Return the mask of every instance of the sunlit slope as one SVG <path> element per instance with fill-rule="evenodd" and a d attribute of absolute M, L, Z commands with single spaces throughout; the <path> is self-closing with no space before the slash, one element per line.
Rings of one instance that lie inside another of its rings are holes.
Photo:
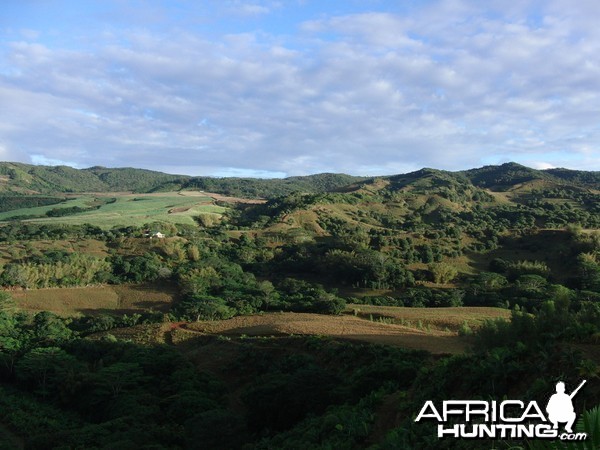
<path fill-rule="evenodd" d="M 79 225 L 88 223 L 103 228 L 111 228 L 115 226 L 139 226 L 152 222 L 164 222 L 190 224 L 194 224 L 193 217 L 203 213 L 220 214 L 227 208 L 215 205 L 212 198 L 205 196 L 199 196 L 181 195 L 176 192 L 149 194 L 115 194 L 105 197 L 92 196 L 86 195 L 68 200 L 62 203 L 40 207 L 15 210 L 0 213 L 0 221 L 4 221 L 17 219 L 39 223 L 61 223 Z M 76 212 L 65 215 L 59 215 L 61 210 L 67 210 L 76 207 L 81 209 Z M 58 211 L 57 216 L 48 216 L 53 211 Z"/>

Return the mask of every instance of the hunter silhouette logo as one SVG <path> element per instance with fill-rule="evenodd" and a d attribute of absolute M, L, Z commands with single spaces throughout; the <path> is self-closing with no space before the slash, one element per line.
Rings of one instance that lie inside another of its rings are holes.
<path fill-rule="evenodd" d="M 576 415 L 573 408 L 572 399 L 583 386 L 587 382 L 584 379 L 579 386 L 569 395 L 565 393 L 565 383 L 559 381 L 556 385 L 556 393 L 552 395 L 546 408 L 549 420 L 553 423 L 553 429 L 558 429 L 558 422 L 566 422 L 565 431 L 572 434 L 572 427 L 576 419 Z"/>
<path fill-rule="evenodd" d="M 426 401 L 414 422 L 432 419 L 437 422 L 437 438 L 488 439 L 558 439 L 565 441 L 582 441 L 587 439 L 587 433 L 573 433 L 573 425 L 577 417 L 574 409 L 572 400 L 587 381 L 583 380 L 576 389 L 569 394 L 565 393 L 565 383 L 561 381 L 555 385 L 556 393 L 551 395 L 546 407 L 546 416 L 536 401 L 524 402 L 520 400 L 489 401 L 479 400 L 444 400 L 441 406 L 436 407 L 433 401 Z M 559 433 L 559 424 L 564 424 L 564 432 Z"/>

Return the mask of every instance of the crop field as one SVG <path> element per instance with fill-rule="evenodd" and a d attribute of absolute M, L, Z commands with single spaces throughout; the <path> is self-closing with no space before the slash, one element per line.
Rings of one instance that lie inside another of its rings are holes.
<path fill-rule="evenodd" d="M 105 313 L 113 314 L 118 313 L 144 312 L 149 310 L 164 311 L 168 309 L 176 294 L 176 289 L 168 285 L 151 285 L 124 285 L 72 288 L 37 289 L 33 290 L 15 291 L 11 293 L 18 307 L 23 310 L 32 312 L 43 311 L 49 311 L 62 316 L 95 315 Z"/>
<path fill-rule="evenodd" d="M 21 209 L 0 213 L 0 221 L 5 221 L 17 217 L 23 220 L 40 223 L 60 223 L 78 225 L 89 223 L 107 229 L 117 226 L 141 226 L 147 223 L 157 221 L 188 224 L 194 224 L 194 216 L 204 213 L 221 214 L 226 208 L 215 205 L 211 197 L 204 195 L 181 194 L 176 192 L 145 194 L 114 193 L 97 196 L 92 194 L 79 196 L 57 205 Z M 85 208 L 96 207 L 89 210 L 59 217 L 40 217 L 55 209 L 72 207 Z"/>

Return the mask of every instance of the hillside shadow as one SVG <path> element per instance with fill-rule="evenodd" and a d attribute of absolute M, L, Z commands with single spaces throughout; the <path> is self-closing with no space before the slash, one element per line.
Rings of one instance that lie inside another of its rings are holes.
<path fill-rule="evenodd" d="M 171 302 L 149 301 L 140 301 L 136 302 L 132 302 L 131 304 L 134 308 L 124 308 L 127 309 L 140 311 L 146 311 L 151 310 L 165 312 L 169 311 L 171 306 Z"/>
<path fill-rule="evenodd" d="M 218 334 L 229 335 L 237 335 L 260 336 L 286 336 L 287 334 L 282 332 L 278 330 L 274 327 L 270 325 L 253 325 L 249 326 L 245 326 L 233 328 L 225 330 Z"/>
<path fill-rule="evenodd" d="M 129 290 L 139 292 L 145 293 L 150 292 L 161 292 L 166 294 L 173 295 L 177 294 L 178 292 L 176 285 L 171 282 L 166 281 L 164 282 L 153 282 L 138 284 L 131 284 L 125 285 Z"/>
<path fill-rule="evenodd" d="M 116 309 L 102 308 L 79 308 L 74 310 L 75 312 L 81 314 L 85 316 L 99 316 L 103 315 L 116 316 L 126 314 L 140 313 L 149 312 L 138 309 L 130 308 L 120 308 Z"/>
<path fill-rule="evenodd" d="M 556 277 L 562 279 L 566 279 L 573 275 L 572 266 L 569 262 L 573 255 L 573 247 L 568 234 L 561 230 L 541 230 L 533 235 L 503 237 L 499 248 L 483 253 L 465 250 L 464 254 L 469 260 L 469 266 L 478 271 L 490 271 L 490 262 L 497 258 L 509 261 L 533 260 L 545 262 Z"/>
<path fill-rule="evenodd" d="M 252 338 L 288 339 L 294 336 L 298 338 L 306 338 L 316 336 L 320 336 L 337 341 L 348 341 L 358 344 L 370 344 L 387 346 L 409 350 L 422 351 L 435 355 L 451 355 L 462 354 L 468 351 L 471 341 L 467 338 L 454 335 L 450 336 L 443 336 L 415 334 L 395 335 L 373 334 L 347 334 L 317 335 L 309 333 L 305 334 L 297 333 L 293 334 L 285 333 L 262 326 L 250 326 L 229 329 L 222 332 L 210 333 L 199 333 L 187 336 L 176 344 L 183 345 L 189 349 L 196 345 L 202 346 L 219 339 L 219 336 L 226 336 L 234 344 L 240 344 L 244 342 L 254 342 Z"/>

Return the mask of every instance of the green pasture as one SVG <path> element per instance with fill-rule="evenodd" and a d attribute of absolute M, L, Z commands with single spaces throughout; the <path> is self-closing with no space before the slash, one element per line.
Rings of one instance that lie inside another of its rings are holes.
<path fill-rule="evenodd" d="M 70 199 L 64 202 L 50 205 L 35 207 L 16 209 L 0 213 L 0 221 L 9 220 L 14 217 L 29 216 L 43 216 L 49 211 L 56 208 L 67 208 L 76 207 L 85 208 L 90 207 L 91 202 L 95 201 L 95 197 L 91 196 L 84 196 L 76 198 Z"/>
<path fill-rule="evenodd" d="M 194 216 L 205 213 L 220 214 L 227 208 L 214 205 L 211 198 L 202 196 L 186 195 L 171 192 L 156 194 L 111 194 L 104 196 L 84 195 L 57 205 L 21 209 L 0 213 L 0 221 L 6 221 L 12 218 L 21 216 L 23 221 L 39 223 L 62 223 L 76 225 L 88 223 L 107 229 L 117 226 L 141 226 L 149 222 L 161 221 L 173 223 L 194 224 Z M 43 216 L 49 211 L 56 208 L 68 208 L 76 206 L 82 208 L 86 208 L 100 204 L 99 208 L 66 216 L 58 217 L 28 218 L 25 216 Z"/>

